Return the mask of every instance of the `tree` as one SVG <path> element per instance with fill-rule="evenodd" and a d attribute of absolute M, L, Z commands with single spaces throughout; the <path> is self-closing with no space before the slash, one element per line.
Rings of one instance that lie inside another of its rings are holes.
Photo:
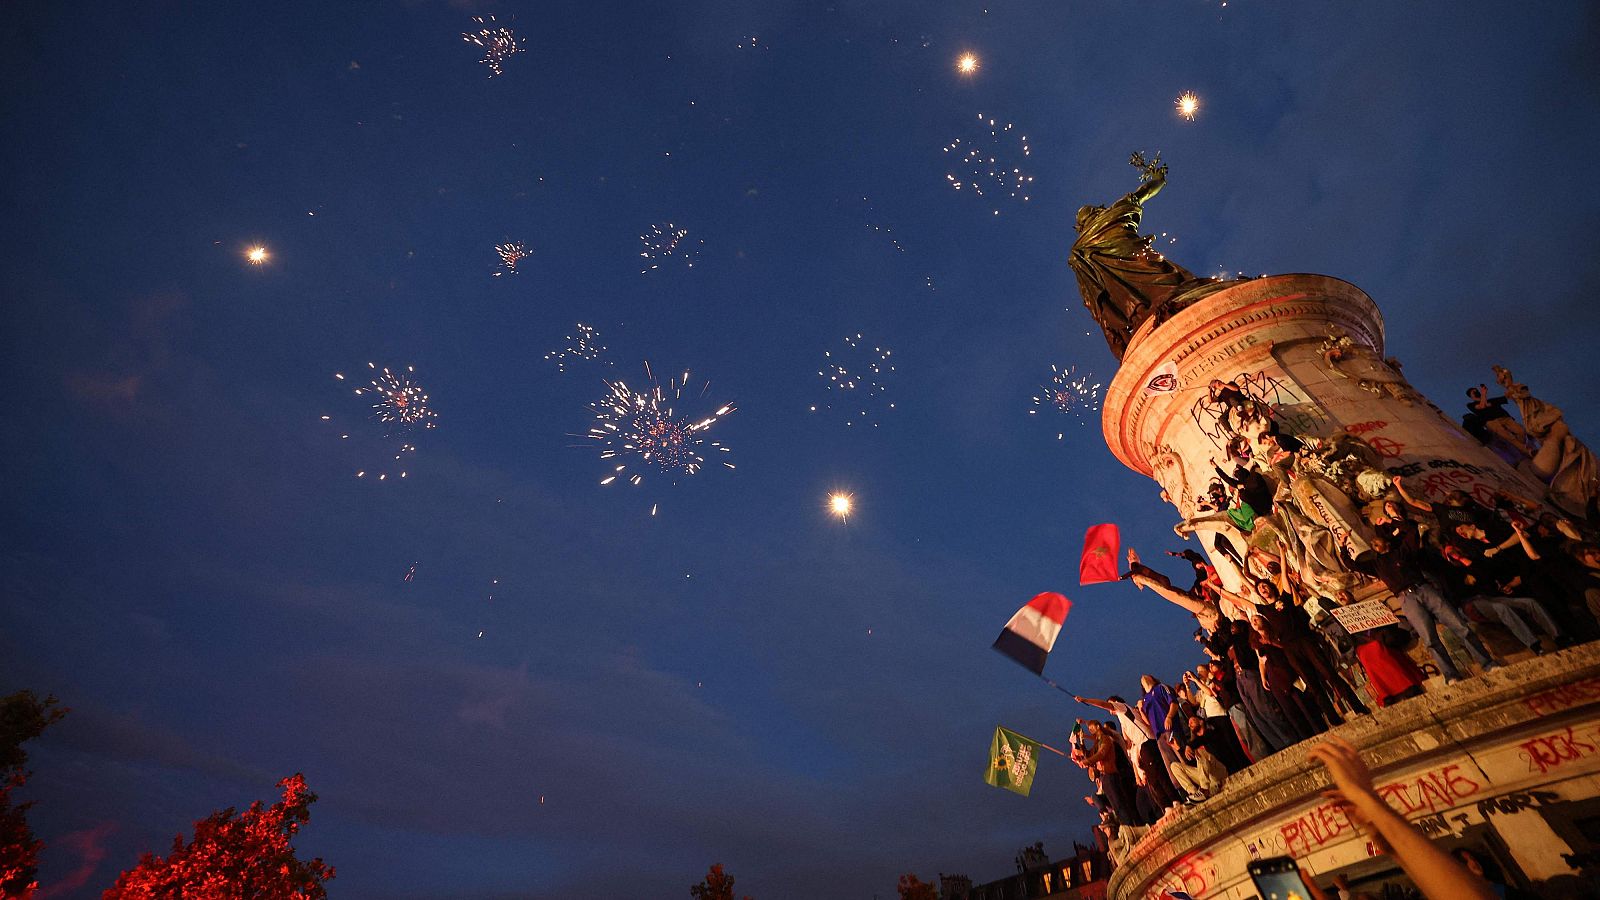
<path fill-rule="evenodd" d="M 0 699 L 0 898 L 28 898 L 37 887 L 37 857 L 44 844 L 34 837 L 26 821 L 26 813 L 32 802 L 12 803 L 11 792 L 25 784 L 31 773 L 26 770 L 27 755 L 20 745 L 39 736 L 46 727 L 61 718 L 68 710 L 56 707 L 57 699 L 50 695 L 41 702 L 33 692 L 24 690 Z"/>
<path fill-rule="evenodd" d="M 691 896 L 699 900 L 736 900 L 733 889 L 734 877 L 724 872 L 721 862 L 711 866 L 705 879 L 700 883 L 690 888 Z M 747 896 L 742 900 L 752 900 Z"/>
<path fill-rule="evenodd" d="M 937 888 L 929 883 L 922 882 L 915 874 L 907 873 L 900 877 L 897 888 L 901 900 L 939 900 Z"/>
<path fill-rule="evenodd" d="M 195 823 L 194 840 L 186 845 L 181 834 L 175 838 L 171 853 L 163 859 L 147 852 L 136 867 L 122 873 L 114 887 L 104 893 L 103 900 L 150 900 L 180 896 L 189 900 L 241 900 L 245 898 L 282 898 L 286 900 L 326 900 L 324 882 L 334 877 L 334 870 L 318 858 L 305 862 L 296 858 L 290 840 L 309 819 L 309 807 L 318 797 L 307 789 L 304 777 L 298 773 L 278 782 L 283 800 L 265 809 L 259 800 L 238 816 L 232 806 Z"/>

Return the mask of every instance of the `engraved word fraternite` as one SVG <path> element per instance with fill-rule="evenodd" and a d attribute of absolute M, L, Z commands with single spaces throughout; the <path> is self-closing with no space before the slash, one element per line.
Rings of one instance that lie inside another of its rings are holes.
<path fill-rule="evenodd" d="M 1112 351 L 1120 360 L 1135 330 L 1152 315 L 1162 319 L 1221 285 L 1211 279 L 1199 278 L 1151 248 L 1151 238 L 1138 233 L 1144 203 L 1157 194 L 1165 184 L 1167 169 L 1157 156 L 1147 162 L 1140 153 L 1134 153 L 1129 162 L 1141 170 L 1141 186 L 1108 207 L 1084 206 L 1078 212 L 1075 226 L 1078 236 L 1070 250 L 1069 260 L 1088 309 L 1102 328 Z"/>

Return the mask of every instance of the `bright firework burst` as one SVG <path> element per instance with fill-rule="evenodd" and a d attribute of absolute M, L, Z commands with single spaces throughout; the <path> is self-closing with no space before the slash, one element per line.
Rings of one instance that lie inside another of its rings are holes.
<path fill-rule="evenodd" d="M 1034 408 L 1029 410 L 1029 415 L 1036 415 L 1041 409 L 1052 408 L 1058 412 L 1076 418 L 1084 425 L 1087 421 L 1087 415 L 1099 410 L 1101 384 L 1092 380 L 1093 375 L 1079 375 L 1072 366 L 1061 368 L 1051 365 L 1051 379 L 1039 387 L 1040 393 L 1032 397 Z"/>
<path fill-rule="evenodd" d="M 969 52 L 965 52 L 958 59 L 956 65 L 957 70 L 960 74 L 967 75 L 973 75 L 980 67 L 980 59 L 973 53 Z"/>
<path fill-rule="evenodd" d="M 846 414 L 846 424 L 852 426 L 859 422 L 879 426 L 876 417 L 884 408 L 893 409 L 896 405 L 888 400 L 888 382 L 895 372 L 891 350 L 870 344 L 858 333 L 844 338 L 842 349 L 824 351 L 824 366 L 817 371 L 832 399 L 820 409 L 833 410 L 836 406 Z M 819 406 L 810 406 L 811 412 L 818 412 Z"/>
<path fill-rule="evenodd" d="M 518 274 L 518 264 L 524 259 L 532 255 L 532 251 L 523 241 L 515 241 L 495 245 L 495 250 L 501 261 L 499 270 L 493 274 L 497 277 L 507 274 Z"/>
<path fill-rule="evenodd" d="M 259 266 L 265 263 L 269 257 L 267 249 L 263 246 L 258 245 L 249 248 L 246 252 L 246 258 L 249 263 Z"/>
<path fill-rule="evenodd" d="M 687 268 L 693 268 L 700 249 L 704 242 L 700 240 L 689 240 L 687 229 L 678 228 L 673 222 L 650 224 L 645 232 L 639 236 L 643 246 L 640 255 L 645 264 L 640 274 L 646 274 L 661 267 L 674 258 L 683 260 Z"/>
<path fill-rule="evenodd" d="M 979 113 L 977 119 L 988 131 L 970 139 L 957 138 L 943 149 L 954 161 L 952 171 L 946 173 L 947 182 L 957 191 L 965 190 L 982 197 L 1006 197 L 1023 202 L 1030 201 L 1029 191 L 1034 178 L 1021 168 L 1021 162 L 1032 154 L 1027 137 L 1016 131 L 1011 123 L 1000 123 Z M 992 214 L 999 215 L 999 208 L 995 207 Z"/>
<path fill-rule="evenodd" d="M 472 21 L 481 28 L 477 31 L 462 34 L 463 40 L 481 49 L 484 55 L 480 62 L 488 66 L 492 77 L 503 75 L 503 63 L 511 56 L 522 51 L 523 40 L 516 37 L 510 28 L 496 25 L 494 16 L 474 16 Z"/>
<path fill-rule="evenodd" d="M 396 462 L 402 462 L 408 454 L 414 454 L 417 448 L 408 438 L 417 429 L 433 429 L 437 424 L 437 414 L 430 405 L 428 395 L 411 379 L 414 369 L 409 366 L 400 374 L 368 362 L 369 369 L 374 373 L 368 385 L 354 390 L 356 396 L 371 400 L 372 419 L 385 426 L 382 436 L 385 441 L 398 440 L 398 444 L 388 448 Z M 364 467 L 357 470 L 356 477 L 363 478 L 372 473 L 377 481 L 386 481 L 390 471 Z M 351 440 L 351 431 L 341 431 L 341 440 Z M 397 466 L 399 479 L 408 477 L 408 472 Z M 340 382 L 347 380 L 341 372 L 333 375 Z M 322 415 L 321 420 L 332 423 L 333 418 L 329 415 Z"/>
<path fill-rule="evenodd" d="M 1180 116 L 1189 121 L 1193 121 L 1196 117 L 1200 104 L 1198 96 L 1191 91 L 1184 91 L 1175 101 L 1176 110 Z"/>
<path fill-rule="evenodd" d="M 853 494 L 845 492 L 835 492 L 828 497 L 828 508 L 831 514 L 843 521 L 847 521 L 849 516 L 853 510 Z"/>
<path fill-rule="evenodd" d="M 599 335 L 594 327 L 578 322 L 576 326 L 576 334 L 566 336 L 566 346 L 546 353 L 543 359 L 555 362 L 559 372 L 564 372 L 569 361 L 597 361 L 608 348 L 599 342 Z M 606 365 L 612 364 L 607 360 Z"/>
<path fill-rule="evenodd" d="M 713 412 L 699 417 L 679 416 L 674 405 L 682 400 L 691 375 L 688 371 L 664 387 L 658 382 L 646 362 L 645 371 L 650 386 L 644 390 L 635 390 L 622 381 L 606 381 L 608 392 L 605 397 L 590 404 L 595 420 L 586 437 L 601 444 L 601 459 L 621 460 L 600 483 L 607 486 L 621 477 L 636 486 L 643 481 L 644 472 L 627 472 L 631 464 L 637 469 L 650 469 L 672 478 L 695 475 L 703 467 L 709 452 L 729 453 L 730 449 L 706 438 L 706 433 L 718 420 L 736 410 L 731 404 L 722 405 Z M 710 386 L 708 381 L 690 401 L 702 398 Z M 721 465 L 731 469 L 736 466 L 724 460 Z"/>

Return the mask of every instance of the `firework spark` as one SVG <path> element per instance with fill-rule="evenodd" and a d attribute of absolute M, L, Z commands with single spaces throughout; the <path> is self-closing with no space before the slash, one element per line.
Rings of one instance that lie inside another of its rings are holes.
<path fill-rule="evenodd" d="M 494 248 L 501 261 L 500 269 L 493 274 L 497 277 L 509 274 L 517 274 L 519 263 L 532 255 L 532 250 L 522 241 L 499 243 Z"/>
<path fill-rule="evenodd" d="M 544 355 L 544 360 L 555 362 L 559 372 L 565 372 L 568 362 L 583 361 L 596 361 L 607 350 L 606 346 L 600 343 L 597 330 L 593 327 L 580 322 L 576 326 L 576 334 L 566 336 L 566 343 L 564 347 L 553 350 Z M 607 360 L 606 365 L 612 364 Z"/>
<path fill-rule="evenodd" d="M 644 248 L 639 253 L 645 264 L 640 274 L 646 274 L 663 266 L 673 259 L 683 260 L 686 268 L 693 268 L 704 241 L 700 240 L 690 240 L 688 231 L 668 222 L 649 225 L 645 233 L 639 236 Z"/>
<path fill-rule="evenodd" d="M 404 576 L 403 580 L 408 583 L 413 582 L 419 562 L 413 562 Z"/>
<path fill-rule="evenodd" d="M 1186 120 L 1193 121 L 1199 111 L 1200 103 L 1198 96 L 1191 91 L 1186 91 L 1179 95 L 1175 102 L 1176 109 L 1179 115 Z"/>
<path fill-rule="evenodd" d="M 269 259 L 269 251 L 263 246 L 258 245 L 249 248 L 245 255 L 248 262 L 253 265 L 262 265 Z"/>
<path fill-rule="evenodd" d="M 382 437 L 385 441 L 400 441 L 387 449 L 400 464 L 396 475 L 403 479 L 409 476 L 402 463 L 408 454 L 414 454 L 417 448 L 408 438 L 417 430 L 433 429 L 437 424 L 437 414 L 430 404 L 428 395 L 411 379 L 414 369 L 408 366 L 404 372 L 397 373 L 369 362 L 367 367 L 374 373 L 368 385 L 354 390 L 356 396 L 371 400 L 371 418 L 384 426 Z M 386 481 L 390 474 L 388 470 L 359 468 L 355 477 L 366 478 L 370 473 L 378 481 Z M 350 440 L 353 432 L 341 430 L 341 440 Z M 335 380 L 346 381 L 344 373 L 334 373 Z M 322 421 L 333 423 L 332 415 L 322 415 Z"/>
<path fill-rule="evenodd" d="M 835 492 L 828 497 L 828 508 L 831 514 L 843 521 L 847 521 L 853 510 L 853 494 L 845 492 Z"/>
<path fill-rule="evenodd" d="M 980 67 L 980 60 L 976 55 L 970 52 L 965 52 L 957 59 L 956 68 L 959 73 L 963 75 L 970 75 L 975 74 Z"/>
<path fill-rule="evenodd" d="M 858 333 L 844 338 L 842 349 L 824 351 L 824 365 L 817 373 L 832 398 L 819 409 L 833 410 L 836 406 L 847 414 L 846 424 L 852 426 L 858 422 L 878 427 L 877 417 L 885 408 L 894 410 L 895 404 L 888 400 L 888 382 L 896 370 L 891 360 L 892 351 L 884 347 L 872 345 Z M 810 407 L 812 412 L 820 411 L 816 405 Z"/>
<path fill-rule="evenodd" d="M 986 131 L 966 139 L 958 137 L 943 148 L 953 161 L 952 171 L 946 173 L 947 182 L 954 190 L 970 192 L 980 197 L 1001 197 L 1028 202 L 1033 177 L 1021 168 L 1021 162 L 1031 155 L 1031 149 L 1026 136 L 1015 130 L 1011 123 L 1000 123 L 979 113 L 977 118 Z M 992 214 L 999 215 L 999 208 L 995 207 Z"/>
<path fill-rule="evenodd" d="M 675 405 L 683 400 L 691 376 L 688 370 L 662 387 L 646 363 L 645 371 L 649 384 L 644 390 L 636 390 L 620 380 L 606 382 L 607 396 L 590 404 L 596 422 L 585 436 L 599 444 L 601 459 L 617 461 L 612 470 L 599 484 L 608 485 L 621 478 L 636 486 L 644 479 L 644 469 L 674 478 L 696 475 L 705 464 L 708 453 L 731 453 L 729 448 L 706 438 L 707 430 L 736 409 L 729 403 L 708 414 L 692 417 L 677 414 Z M 698 401 L 710 387 L 708 381 L 697 394 L 691 392 L 688 403 Z M 722 466 L 733 469 L 735 465 L 722 459 Z"/>
<path fill-rule="evenodd" d="M 905 248 L 894 235 L 892 226 L 881 224 L 877 221 L 879 216 L 870 199 L 864 196 L 862 200 L 867 204 L 867 213 L 869 221 L 865 224 L 867 228 L 884 236 L 896 250 L 902 253 L 906 252 Z"/>
<path fill-rule="evenodd" d="M 1092 380 L 1094 376 L 1087 374 L 1079 375 L 1071 365 L 1061 369 L 1052 364 L 1050 379 L 1039 388 L 1040 393 L 1032 397 L 1033 408 L 1029 410 L 1029 415 L 1037 415 L 1041 409 L 1053 409 L 1062 414 L 1078 419 L 1081 424 L 1087 424 L 1089 415 L 1099 410 L 1101 384 Z"/>
<path fill-rule="evenodd" d="M 510 28 L 495 25 L 495 16 L 474 16 L 472 22 L 480 27 L 478 31 L 461 34 L 464 41 L 483 50 L 483 57 L 480 62 L 488 66 L 492 77 L 502 75 L 505 60 L 522 50 L 523 39 L 518 38 Z"/>

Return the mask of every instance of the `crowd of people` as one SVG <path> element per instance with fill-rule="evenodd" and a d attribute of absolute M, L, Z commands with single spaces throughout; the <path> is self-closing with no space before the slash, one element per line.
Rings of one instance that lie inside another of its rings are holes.
<path fill-rule="evenodd" d="M 1182 587 L 1129 551 L 1126 579 L 1188 610 L 1198 620 L 1196 665 L 1168 679 L 1144 674 L 1136 694 L 1074 698 L 1105 714 L 1077 720 L 1070 756 L 1089 773 L 1096 789 L 1086 800 L 1101 811 L 1099 838 L 1116 860 L 1143 827 L 1218 793 L 1229 778 L 1256 760 L 1321 734 L 1351 717 L 1422 694 L 1431 673 L 1450 685 L 1471 670 L 1492 671 L 1523 649 L 1537 655 L 1600 637 L 1600 521 L 1593 495 L 1565 505 L 1503 491 L 1451 492 L 1429 501 L 1401 475 L 1383 471 L 1380 458 L 1359 436 L 1342 432 L 1329 440 L 1292 436 L 1279 429 L 1277 412 L 1232 383 L 1214 381 L 1210 390 L 1211 406 L 1225 430 L 1225 460 L 1212 462 L 1215 477 L 1190 505 L 1177 532 L 1209 539 L 1210 559 L 1191 549 L 1167 552 L 1187 563 L 1193 577 Z M 1471 390 L 1466 430 L 1486 443 L 1517 443 L 1524 472 L 1542 450 L 1533 430 L 1508 420 L 1505 398 L 1492 398 L 1483 385 Z M 1359 600 L 1379 599 L 1398 615 L 1394 624 L 1350 632 L 1331 611 Z M 1407 650 L 1420 642 L 1428 661 L 1419 666 Z"/>

